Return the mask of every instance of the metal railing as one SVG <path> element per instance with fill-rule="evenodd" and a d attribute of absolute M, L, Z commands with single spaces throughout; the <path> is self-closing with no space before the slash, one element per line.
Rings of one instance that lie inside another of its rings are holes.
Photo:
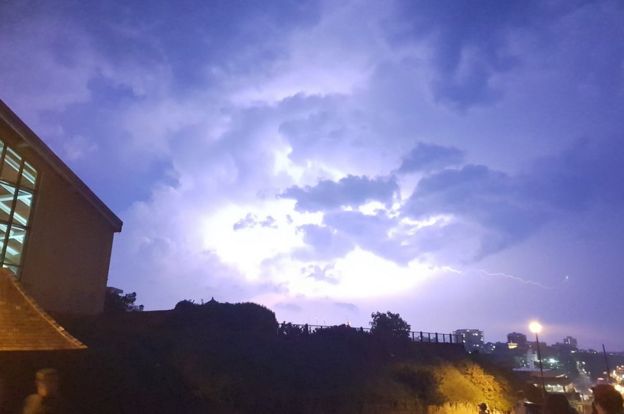
<path fill-rule="evenodd" d="M 332 328 L 335 329 L 341 326 L 360 332 L 370 333 L 371 329 L 363 327 L 353 327 L 346 325 L 317 325 L 303 324 L 283 323 L 278 326 L 278 333 L 287 335 L 289 331 L 297 331 L 303 334 L 310 334 L 318 331 Z M 409 331 L 409 337 L 413 342 L 428 343 L 442 343 L 457 344 L 462 343 L 461 336 L 450 333 L 429 332 L 419 331 Z"/>

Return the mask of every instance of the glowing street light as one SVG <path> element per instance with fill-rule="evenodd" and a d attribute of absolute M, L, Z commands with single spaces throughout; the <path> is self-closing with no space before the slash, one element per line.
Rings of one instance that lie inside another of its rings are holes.
<path fill-rule="evenodd" d="M 533 333 L 537 335 L 542 332 L 542 325 L 537 321 L 531 321 L 529 325 L 529 330 Z"/>
<path fill-rule="evenodd" d="M 535 334 L 537 351 L 538 359 L 539 363 L 541 380 L 542 384 L 542 390 L 545 399 L 546 393 L 545 383 L 543 371 L 543 367 L 541 355 L 539 343 L 539 338 L 538 334 L 542 332 L 542 325 L 537 321 L 532 321 L 529 325 L 529 330 Z"/>

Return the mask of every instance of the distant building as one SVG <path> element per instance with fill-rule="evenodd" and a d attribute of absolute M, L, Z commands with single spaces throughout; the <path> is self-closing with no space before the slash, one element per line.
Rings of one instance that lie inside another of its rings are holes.
<path fill-rule="evenodd" d="M 84 314 L 94 314 L 102 311 L 114 233 L 121 232 L 122 222 L 50 148 L 0 100 L 0 265 L 16 277 L 28 296 L 33 298 L 43 310 L 61 313 Z"/>
<path fill-rule="evenodd" d="M 483 345 L 483 352 L 487 354 L 490 354 L 494 352 L 496 348 L 496 344 L 491 342 L 488 342 Z"/>
<path fill-rule="evenodd" d="M 521 333 L 513 332 L 507 335 L 507 340 L 508 348 L 511 349 L 526 349 L 528 343 L 527 342 L 527 336 Z"/>
<path fill-rule="evenodd" d="M 482 330 L 474 329 L 459 329 L 454 331 L 454 334 L 462 341 L 467 352 L 480 351 L 484 351 L 484 336 Z"/>
<path fill-rule="evenodd" d="M 570 346 L 571 348 L 578 349 L 578 342 L 576 338 L 570 336 L 566 336 L 563 340 L 563 344 Z"/>
<path fill-rule="evenodd" d="M 513 371 L 519 376 L 517 377 L 523 379 L 528 383 L 538 389 L 542 387 L 542 380 L 547 393 L 563 393 L 573 395 L 576 391 L 572 382 L 568 376 L 560 372 L 552 370 L 544 370 L 542 374 L 538 368 L 533 367 L 529 368 L 514 368 Z"/>

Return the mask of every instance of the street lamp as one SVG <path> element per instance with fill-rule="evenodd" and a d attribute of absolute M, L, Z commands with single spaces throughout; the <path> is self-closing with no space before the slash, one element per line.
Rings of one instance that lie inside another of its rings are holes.
<path fill-rule="evenodd" d="M 529 330 L 535 334 L 537 351 L 538 359 L 539 363 L 541 380 L 542 384 L 542 390 L 545 399 L 546 395 L 545 381 L 544 379 L 542 359 L 540 349 L 539 342 L 539 338 L 538 334 L 542 331 L 542 325 L 536 321 L 532 321 L 529 325 Z"/>

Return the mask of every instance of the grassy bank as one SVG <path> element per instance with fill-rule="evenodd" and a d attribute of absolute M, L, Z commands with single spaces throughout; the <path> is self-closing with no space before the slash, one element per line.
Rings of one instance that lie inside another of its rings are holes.
<path fill-rule="evenodd" d="M 17 409 L 26 394 L 32 390 L 32 377 L 37 368 L 51 365 L 62 372 L 64 394 L 81 412 L 100 413 L 172 413 L 341 413 L 419 413 L 446 414 L 455 407 L 474 407 L 482 401 L 503 412 L 512 406 L 513 394 L 508 380 L 469 360 L 456 344 L 416 344 L 406 340 L 378 337 L 346 327 L 341 327 L 304 335 L 278 335 L 276 319 L 270 310 L 253 304 L 214 304 L 162 312 L 138 312 L 79 319 L 65 318 L 63 322 L 70 332 L 89 345 L 89 350 L 67 354 L 61 353 L 14 354 L 0 355 L 0 373 L 11 385 L 8 390 L 10 411 Z"/>

